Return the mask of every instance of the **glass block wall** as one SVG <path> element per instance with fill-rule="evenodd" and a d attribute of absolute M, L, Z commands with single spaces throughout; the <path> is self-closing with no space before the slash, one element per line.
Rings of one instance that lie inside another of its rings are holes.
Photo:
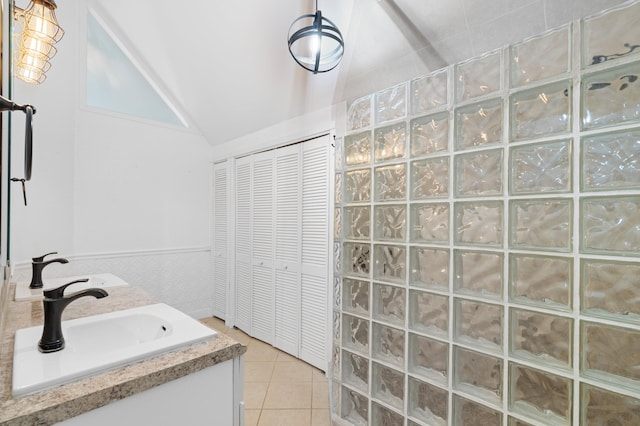
<path fill-rule="evenodd" d="M 382 426 L 451 425 L 640 425 L 640 80 L 640 3 L 633 3 L 471 60 L 358 99 L 348 107 L 346 135 L 336 144 L 333 337 L 331 370 L 332 408 L 336 423 Z"/>

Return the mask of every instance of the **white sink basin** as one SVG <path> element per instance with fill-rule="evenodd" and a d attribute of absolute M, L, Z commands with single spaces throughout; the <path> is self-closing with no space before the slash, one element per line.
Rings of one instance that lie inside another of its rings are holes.
<path fill-rule="evenodd" d="M 189 316 L 165 304 L 155 304 L 142 307 L 61 322 L 66 346 L 62 351 L 44 354 L 39 352 L 37 345 L 42 333 L 42 326 L 28 328 L 17 330 L 15 337 L 12 392 L 14 397 L 20 396 L 63 384 L 88 376 L 206 340 L 218 333 Z"/>
<path fill-rule="evenodd" d="M 43 295 L 43 289 L 56 288 L 73 281 L 81 279 L 88 278 L 88 282 L 75 284 L 68 288 L 67 292 L 71 293 L 89 288 L 105 288 L 121 286 L 128 286 L 129 284 L 116 275 L 108 273 L 102 274 L 91 274 L 57 278 L 43 280 L 43 288 L 37 289 L 29 289 L 30 282 L 21 282 L 16 285 L 15 301 L 36 300 L 42 299 Z"/>

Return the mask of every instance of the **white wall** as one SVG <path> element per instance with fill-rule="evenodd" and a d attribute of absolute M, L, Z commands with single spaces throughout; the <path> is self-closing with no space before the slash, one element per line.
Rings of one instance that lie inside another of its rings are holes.
<path fill-rule="evenodd" d="M 131 284 L 144 287 L 160 300 L 169 303 L 180 300 L 179 307 L 194 316 L 208 314 L 212 300 L 208 259 L 210 244 L 211 178 L 210 163 L 212 148 L 199 133 L 84 109 L 82 95 L 84 64 L 84 32 L 82 23 L 85 7 L 81 2 L 67 1 L 57 12 L 66 32 L 45 83 L 39 86 L 28 85 L 18 80 L 14 82 L 13 99 L 19 103 L 30 103 L 36 106 L 34 142 L 34 167 L 32 181 L 27 183 L 28 206 L 24 207 L 19 184 L 12 184 L 10 263 L 27 266 L 31 257 L 55 250 L 77 262 L 84 262 L 100 269 L 109 267 L 113 273 L 127 275 Z M 24 114 L 13 113 L 13 157 L 12 176 L 23 177 L 22 164 Z M 44 276 L 64 276 L 83 268 L 53 264 Z M 163 281 L 162 276 L 180 276 L 179 271 L 187 268 L 188 263 L 190 280 L 177 283 Z M 191 252 L 197 261 L 187 260 L 185 254 Z M 194 276 L 193 268 L 201 272 Z M 138 264 L 141 270 L 133 271 Z"/>

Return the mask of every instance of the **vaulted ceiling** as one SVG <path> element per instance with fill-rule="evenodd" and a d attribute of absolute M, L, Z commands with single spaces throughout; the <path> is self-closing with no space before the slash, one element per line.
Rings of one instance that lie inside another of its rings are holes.
<path fill-rule="evenodd" d="M 290 23 L 301 14 L 314 13 L 314 0 L 255 0 L 228 2 L 193 0 L 166 2 L 154 0 L 96 0 L 94 4 L 116 26 L 115 30 L 133 47 L 140 59 L 156 76 L 211 144 L 220 144 L 278 123 L 343 101 L 347 101 L 554 28 L 576 19 L 621 4 L 622 0 L 320 0 L 318 7 L 343 31 L 345 39 L 345 56 L 339 67 L 329 73 L 313 75 L 296 65 L 287 50 L 287 35 Z"/>

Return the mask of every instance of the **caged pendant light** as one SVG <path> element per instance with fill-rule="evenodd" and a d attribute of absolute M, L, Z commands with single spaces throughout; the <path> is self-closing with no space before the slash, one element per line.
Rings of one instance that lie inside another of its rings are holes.
<path fill-rule="evenodd" d="M 316 1 L 316 14 L 308 14 L 301 16 L 294 21 L 289 28 L 288 43 L 289 51 L 296 62 L 305 69 L 315 74 L 327 72 L 335 68 L 341 61 L 344 51 L 344 41 L 341 32 L 333 22 L 323 16 Z"/>
<path fill-rule="evenodd" d="M 22 27 L 22 31 L 16 35 L 17 47 L 15 57 L 15 68 L 16 76 L 27 83 L 41 84 L 46 78 L 46 73 L 51 66 L 50 61 L 57 52 L 54 45 L 62 39 L 64 32 L 58 23 L 55 13 L 57 6 L 54 0 L 32 0 L 25 10 L 16 6 L 15 17 Z"/>

